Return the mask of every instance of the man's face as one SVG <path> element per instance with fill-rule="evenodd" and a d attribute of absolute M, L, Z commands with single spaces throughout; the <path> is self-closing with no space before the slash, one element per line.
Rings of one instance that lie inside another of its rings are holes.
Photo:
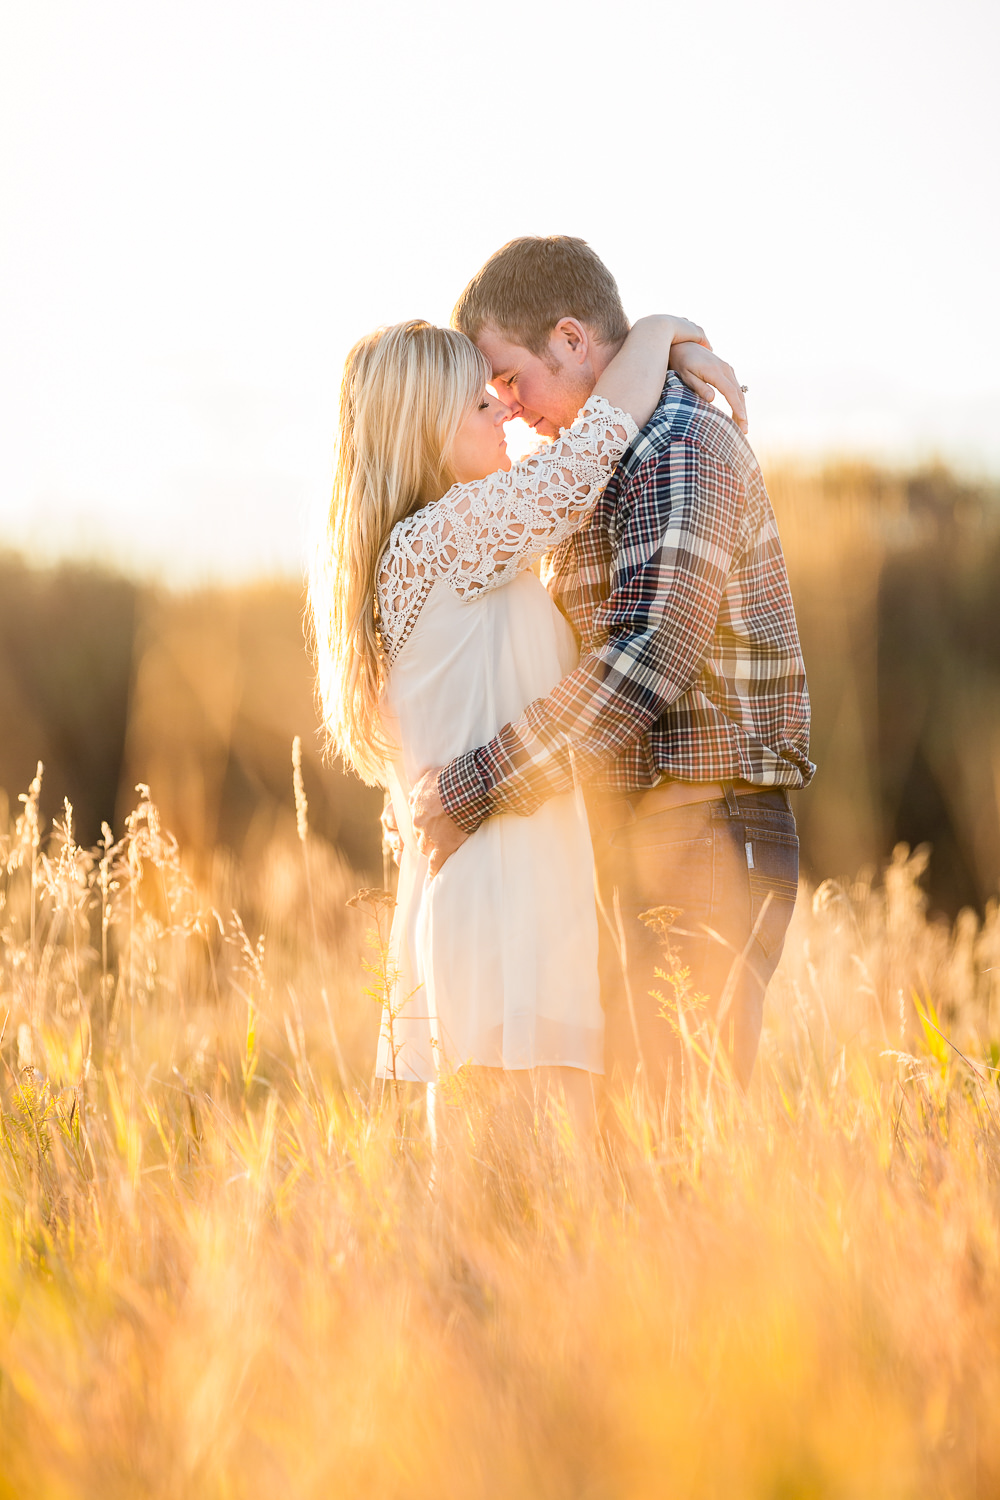
<path fill-rule="evenodd" d="M 511 408 L 511 418 L 519 417 L 541 435 L 554 438 L 561 429 L 572 424 L 579 410 L 591 393 L 596 382 L 586 345 L 582 347 L 566 334 L 564 322 L 553 331 L 543 357 L 507 340 L 491 326 L 484 328 L 477 339 L 478 346 L 492 367 L 491 383 L 501 401 Z"/>

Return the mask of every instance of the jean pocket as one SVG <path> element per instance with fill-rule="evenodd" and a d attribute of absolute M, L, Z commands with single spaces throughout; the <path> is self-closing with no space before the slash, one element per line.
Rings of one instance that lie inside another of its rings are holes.
<path fill-rule="evenodd" d="M 695 804 L 652 814 L 638 819 L 613 832 L 609 840 L 612 847 L 618 849 L 641 850 L 659 848 L 670 848 L 677 851 L 685 849 L 709 846 L 713 843 L 714 827 L 708 804 Z"/>
<path fill-rule="evenodd" d="M 791 916 L 798 889 L 799 841 L 795 834 L 758 828 L 747 828 L 746 850 L 751 898 L 751 921 L 757 942 L 766 957 L 772 958 L 780 951 Z"/>

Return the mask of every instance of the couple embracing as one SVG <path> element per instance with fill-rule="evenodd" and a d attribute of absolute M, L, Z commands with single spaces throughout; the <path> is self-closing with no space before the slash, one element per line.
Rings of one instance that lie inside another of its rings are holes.
<path fill-rule="evenodd" d="M 807 785 L 809 709 L 803 662 L 777 527 L 746 429 L 741 389 L 695 324 L 659 315 L 628 326 L 614 278 L 583 240 L 561 237 L 515 239 L 488 260 L 458 301 L 451 330 L 414 322 L 372 333 L 348 355 L 341 393 L 339 450 L 328 529 L 310 580 L 321 698 L 331 743 L 362 778 L 389 788 L 388 828 L 402 858 L 391 946 L 397 985 L 382 1025 L 377 1068 L 382 1076 L 431 1084 L 462 1066 L 498 1071 L 521 1090 L 557 1089 L 580 1121 L 591 1115 L 595 1075 L 646 1090 L 661 1107 L 677 1096 L 684 1067 L 676 1031 L 657 996 L 664 938 L 643 914 L 667 908 L 673 963 L 690 971 L 685 984 L 715 1010 L 735 1078 L 746 1087 L 758 1048 L 764 991 L 778 960 L 796 892 L 799 850 L 787 791 Z M 516 466 L 506 458 L 503 423 L 519 415 L 550 443 Z M 729 400 L 733 419 L 709 404 L 716 388 Z"/>

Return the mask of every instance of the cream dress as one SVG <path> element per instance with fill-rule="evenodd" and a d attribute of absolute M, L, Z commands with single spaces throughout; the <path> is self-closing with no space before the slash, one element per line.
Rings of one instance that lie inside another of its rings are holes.
<path fill-rule="evenodd" d="M 553 796 L 528 818 L 506 813 L 487 819 L 432 880 L 416 847 L 408 803 L 410 789 L 423 773 L 484 744 L 575 667 L 578 655 L 572 631 L 529 566 L 532 560 L 586 523 L 618 460 L 638 431 L 631 417 L 593 396 L 555 442 L 511 471 L 460 486 L 395 526 L 385 553 L 377 590 L 382 636 L 390 664 L 382 717 L 395 750 L 386 778 L 404 845 L 390 945 L 392 990 L 383 1012 L 377 1063 L 378 1076 L 428 1082 L 467 1063 L 512 1069 L 560 1065 L 602 1071 L 603 1019 L 599 998 L 592 848 L 581 794 Z"/>

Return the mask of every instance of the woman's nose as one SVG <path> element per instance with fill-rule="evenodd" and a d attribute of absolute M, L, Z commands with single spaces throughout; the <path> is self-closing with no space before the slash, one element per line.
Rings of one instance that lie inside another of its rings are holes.
<path fill-rule="evenodd" d="M 499 425 L 511 420 L 513 414 L 511 408 L 498 398 L 496 398 L 497 408 L 494 419 L 495 425 Z"/>

